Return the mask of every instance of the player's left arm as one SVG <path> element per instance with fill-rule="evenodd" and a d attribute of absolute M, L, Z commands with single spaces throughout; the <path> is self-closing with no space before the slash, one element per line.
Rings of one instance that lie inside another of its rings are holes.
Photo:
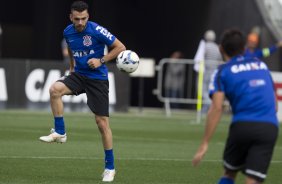
<path fill-rule="evenodd" d="M 91 68 L 96 68 L 100 66 L 101 66 L 102 62 L 101 59 L 106 63 L 107 62 L 112 60 L 116 58 L 120 52 L 124 51 L 126 48 L 123 43 L 116 38 L 114 42 L 109 47 L 109 51 L 106 55 L 101 58 L 96 58 L 89 59 L 88 64 Z"/>
<path fill-rule="evenodd" d="M 103 58 L 106 62 L 110 61 L 116 58 L 120 52 L 121 52 L 125 50 L 126 50 L 126 48 L 123 43 L 116 38 L 112 45 L 110 47 L 109 45 L 109 50 L 108 54 L 106 54 Z"/>
<path fill-rule="evenodd" d="M 276 44 L 269 47 L 264 48 L 255 53 L 255 54 L 258 58 L 267 57 L 268 57 L 275 52 L 280 48 L 282 47 L 282 41 L 277 42 Z"/>
<path fill-rule="evenodd" d="M 193 166 L 197 166 L 200 162 L 204 156 L 208 149 L 208 145 L 210 140 L 213 135 L 220 120 L 222 114 L 224 98 L 225 96 L 223 92 L 219 91 L 218 91 L 214 93 L 212 97 L 212 103 L 209 109 L 207 116 L 206 124 L 205 128 L 205 132 L 203 137 L 202 142 L 197 151 L 192 161 Z"/>

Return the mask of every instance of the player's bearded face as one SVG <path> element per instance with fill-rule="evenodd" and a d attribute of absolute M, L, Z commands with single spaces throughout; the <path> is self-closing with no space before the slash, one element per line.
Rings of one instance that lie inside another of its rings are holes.
<path fill-rule="evenodd" d="M 87 10 L 80 12 L 76 11 L 72 11 L 70 15 L 70 18 L 75 27 L 76 31 L 81 32 L 85 29 L 87 21 L 88 21 L 89 15 L 87 11 Z"/>

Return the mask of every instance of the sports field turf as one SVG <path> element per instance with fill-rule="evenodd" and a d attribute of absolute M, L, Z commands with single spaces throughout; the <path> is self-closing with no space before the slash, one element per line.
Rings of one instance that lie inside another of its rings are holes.
<path fill-rule="evenodd" d="M 200 166 L 194 169 L 191 165 L 191 160 L 198 146 L 203 132 L 204 124 L 195 124 L 195 113 L 190 112 L 175 114 L 170 118 L 166 118 L 163 112 L 146 112 L 141 113 L 131 112 L 126 114 L 118 113 L 111 114 L 111 125 L 114 137 L 114 146 L 117 174 L 114 183 L 119 184 L 215 184 L 222 172 L 221 158 L 230 118 L 228 114 L 224 116 L 210 145 L 208 152 Z M 38 138 L 43 135 L 47 135 L 49 130 L 53 125 L 52 115 L 48 112 L 4 111 L 0 111 L 0 184 L 94 184 L 101 183 L 101 174 L 103 170 L 103 152 L 99 134 L 92 115 L 88 113 L 66 113 L 65 117 L 68 140 L 66 144 L 49 144 L 40 142 Z M 282 162 L 282 144 L 280 135 L 275 151 L 272 164 L 265 184 L 281 184 Z M 243 183 L 243 175 L 239 174 L 237 183 Z"/>

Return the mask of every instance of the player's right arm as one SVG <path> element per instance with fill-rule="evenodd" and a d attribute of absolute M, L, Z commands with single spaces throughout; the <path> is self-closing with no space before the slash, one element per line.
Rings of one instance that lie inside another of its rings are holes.
<path fill-rule="evenodd" d="M 68 47 L 68 51 L 70 60 L 70 63 L 69 68 L 70 66 L 69 70 L 70 72 L 74 72 L 74 68 L 75 62 L 74 57 L 73 57 L 71 49 Z"/>
<path fill-rule="evenodd" d="M 220 120 L 222 113 L 222 106 L 224 101 L 224 97 L 225 97 L 224 93 L 220 91 L 216 92 L 215 92 L 212 97 L 212 103 L 210 107 L 207 115 L 207 119 L 205 129 L 205 131 L 201 144 L 198 149 L 192 161 L 193 166 L 197 166 L 200 162 L 204 156 L 208 149 L 208 145 L 210 140 L 213 135 Z"/>

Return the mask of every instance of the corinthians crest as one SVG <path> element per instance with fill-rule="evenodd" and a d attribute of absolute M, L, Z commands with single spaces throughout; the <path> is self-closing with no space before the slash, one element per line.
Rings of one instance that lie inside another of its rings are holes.
<path fill-rule="evenodd" d="M 91 36 L 86 35 L 84 36 L 83 37 L 83 45 L 88 46 L 92 45 L 92 43 Z"/>

